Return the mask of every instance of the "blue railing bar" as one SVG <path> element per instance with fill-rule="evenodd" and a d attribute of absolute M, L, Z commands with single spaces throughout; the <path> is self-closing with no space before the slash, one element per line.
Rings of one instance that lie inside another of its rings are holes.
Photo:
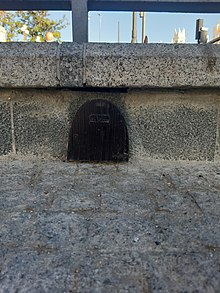
<path fill-rule="evenodd" d="M 161 0 L 0 0 L 0 10 L 68 10 L 72 10 L 72 24 L 73 40 L 80 43 L 88 41 L 88 11 L 137 11 L 160 12 L 178 12 L 201 13 L 220 13 L 220 0 L 175 0 L 168 0 L 165 2 Z"/>
<path fill-rule="evenodd" d="M 203 13 L 220 13 L 220 1 L 209 0 L 197 1 L 199 0 L 186 1 L 182 0 L 176 1 L 146 0 L 88 0 L 88 11 L 137 11 L 160 12 L 170 12 Z M 71 0 L 0 0 L 0 10 L 71 10 Z M 82 0 L 78 0 L 79 3 Z"/>

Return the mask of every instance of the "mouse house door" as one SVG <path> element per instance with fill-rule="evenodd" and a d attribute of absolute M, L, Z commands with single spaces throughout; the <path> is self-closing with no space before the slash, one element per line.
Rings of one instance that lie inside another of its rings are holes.
<path fill-rule="evenodd" d="M 72 124 L 69 140 L 67 160 L 72 161 L 92 161 L 96 162 L 107 161 L 119 162 L 124 161 L 128 161 L 128 134 L 126 124 L 124 119 L 118 108 L 109 101 L 99 99 L 87 102 L 79 109 Z"/>

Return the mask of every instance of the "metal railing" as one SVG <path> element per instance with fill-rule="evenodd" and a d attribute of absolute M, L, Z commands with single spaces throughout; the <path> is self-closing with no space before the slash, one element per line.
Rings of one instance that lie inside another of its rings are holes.
<path fill-rule="evenodd" d="M 160 12 L 171 12 L 194 13 L 220 13 L 220 0 L 174 0 L 164 0 L 166 1 L 158 0 L 0 0 L 0 10 L 72 10 L 73 28 L 73 40 L 77 42 L 88 42 L 88 11 L 137 11 Z"/>

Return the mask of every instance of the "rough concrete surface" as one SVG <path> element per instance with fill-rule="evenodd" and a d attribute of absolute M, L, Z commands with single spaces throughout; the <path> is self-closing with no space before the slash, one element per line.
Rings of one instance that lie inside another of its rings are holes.
<path fill-rule="evenodd" d="M 132 104 L 129 100 L 125 101 L 129 118 L 130 129 L 132 143 L 131 144 L 136 150 L 132 152 L 140 153 L 141 147 L 142 149 L 140 156 L 149 158 L 179 160 L 214 160 L 216 143 L 216 136 L 218 128 L 218 107 L 215 108 L 214 100 L 208 104 L 205 105 L 201 99 L 197 96 L 192 94 L 192 98 L 190 102 L 190 94 L 184 101 L 166 93 L 160 94 L 160 100 L 156 100 L 156 96 L 143 93 L 142 96 L 134 93 Z"/>
<path fill-rule="evenodd" d="M 52 161 L 41 161 L 33 158 L 16 160 L 4 158 L 0 163 L 0 292 L 104 292 L 181 292 L 218 293 L 220 286 L 220 233 L 219 229 L 220 217 L 220 165 L 215 164 L 156 161 L 137 161 L 125 164 L 81 164 Z"/>
<path fill-rule="evenodd" d="M 213 88 L 220 87 L 219 75 L 220 73 L 220 49 L 218 45 L 212 44 L 202 44 L 198 45 L 192 44 L 135 44 L 97 44 L 87 43 L 83 44 L 71 43 L 44 43 L 40 44 L 34 43 L 29 44 L 28 43 L 9 43 L 1 44 L 0 49 L 0 87 L 15 88 L 46 88 L 50 87 L 57 88 L 63 87 L 70 88 L 101 88 L 105 87 L 116 88 L 189 88 L 193 87 L 198 88 Z"/>
<path fill-rule="evenodd" d="M 36 46 L 31 43 L 23 43 L 19 42 L 17 43 L 1 43 L 0 48 L 0 87 L 23 87 L 27 88 L 32 87 L 55 87 L 59 85 L 57 66 L 57 58 L 58 44 L 54 43 L 43 43 Z"/>
<path fill-rule="evenodd" d="M 86 85 L 100 87 L 126 87 L 135 88 L 160 87 L 164 88 L 181 87 L 218 87 L 219 83 L 218 79 L 219 75 L 219 55 L 220 51 L 219 47 L 211 45 L 190 45 L 148 44 L 150 45 L 142 44 L 137 45 L 127 44 L 89 44 L 86 48 Z"/>
<path fill-rule="evenodd" d="M 129 158 L 151 158 L 155 159 L 219 161 L 219 120 L 220 107 L 219 90 L 187 90 L 183 91 L 173 90 L 131 90 L 126 92 L 96 91 L 79 91 L 43 89 L 0 89 L 0 156 L 11 152 L 13 144 L 18 155 L 25 155 L 30 154 L 45 158 L 53 157 L 65 160 L 67 156 L 68 143 L 71 127 L 77 112 L 84 103 L 94 99 L 101 99 L 110 101 L 119 109 L 125 119 L 129 136 Z"/>
<path fill-rule="evenodd" d="M 84 56 L 83 45 L 77 44 L 67 43 L 63 43 L 61 47 L 60 48 L 60 68 L 58 69 L 60 76 L 60 86 L 69 87 L 83 87 L 84 79 L 83 74 L 84 76 L 84 70 L 85 70 L 83 61 Z"/>
<path fill-rule="evenodd" d="M 62 95 L 57 94 L 52 96 L 46 92 L 43 96 L 41 91 L 34 94 L 28 91 L 22 95 L 18 91 L 13 103 L 13 107 L 15 131 L 15 137 L 16 149 L 18 153 L 26 154 L 31 153 L 35 155 L 46 156 L 48 155 L 56 157 L 66 157 L 70 125 L 69 121 L 68 112 L 69 103 L 63 99 Z M 37 99 L 33 98 L 37 96 Z"/>

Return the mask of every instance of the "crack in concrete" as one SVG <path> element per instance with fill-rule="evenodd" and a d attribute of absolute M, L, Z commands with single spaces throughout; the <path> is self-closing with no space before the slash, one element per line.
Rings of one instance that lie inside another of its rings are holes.
<path fill-rule="evenodd" d="M 56 76 L 58 80 L 58 85 L 61 86 L 60 81 L 61 83 L 60 68 L 60 56 L 61 48 L 61 44 L 58 43 L 56 57 L 56 66 L 57 64 L 56 69 Z"/>
<path fill-rule="evenodd" d="M 10 108 L 11 124 L 11 128 L 12 144 L 12 153 L 15 154 L 16 154 L 16 145 L 15 132 L 14 117 L 13 102 L 10 98 Z"/>
<path fill-rule="evenodd" d="M 86 43 L 84 43 L 83 46 L 83 69 L 82 67 L 83 75 L 83 86 L 87 85 L 86 84 Z"/>

